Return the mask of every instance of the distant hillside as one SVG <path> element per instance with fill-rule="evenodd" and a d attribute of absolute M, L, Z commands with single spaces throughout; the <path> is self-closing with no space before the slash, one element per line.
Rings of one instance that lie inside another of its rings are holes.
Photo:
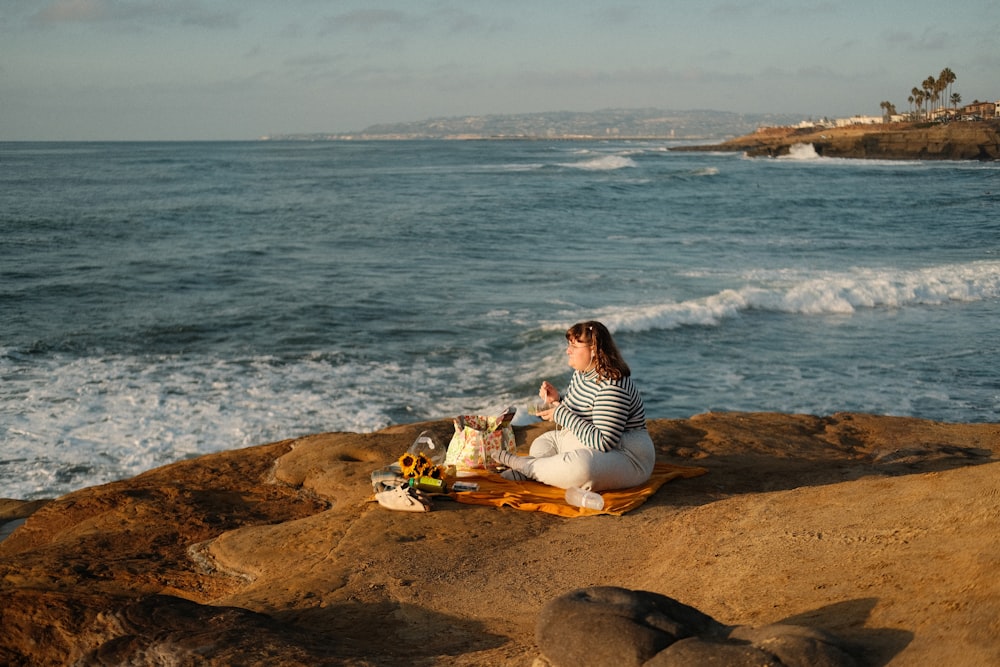
<path fill-rule="evenodd" d="M 719 140 L 752 133 L 762 126 L 786 125 L 801 122 L 802 116 L 786 114 L 744 114 L 707 110 L 670 111 L 659 109 L 610 109 L 592 112 L 551 112 L 435 118 L 418 121 L 372 125 L 358 132 L 331 134 L 289 134 L 264 137 L 271 140 L 349 140 L 400 139 L 534 139 L 650 138 L 688 140 Z"/>

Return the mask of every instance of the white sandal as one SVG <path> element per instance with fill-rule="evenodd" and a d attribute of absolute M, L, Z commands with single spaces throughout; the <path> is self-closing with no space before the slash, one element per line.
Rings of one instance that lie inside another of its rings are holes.
<path fill-rule="evenodd" d="M 379 504 L 391 510 L 413 512 L 425 512 L 430 510 L 431 501 L 418 491 L 407 486 L 398 486 L 375 494 L 375 498 Z"/>

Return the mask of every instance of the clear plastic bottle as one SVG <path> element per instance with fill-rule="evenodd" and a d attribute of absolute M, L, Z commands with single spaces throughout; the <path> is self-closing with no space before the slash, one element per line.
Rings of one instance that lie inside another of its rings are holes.
<path fill-rule="evenodd" d="M 596 492 L 584 490 L 578 487 L 571 487 L 566 490 L 565 499 L 568 504 L 579 507 L 596 510 L 602 510 L 604 506 L 604 500 L 602 496 Z"/>
<path fill-rule="evenodd" d="M 434 465 L 443 465 L 446 457 L 446 448 L 438 446 L 429 431 L 422 431 L 407 451 L 416 455 L 423 453 Z"/>

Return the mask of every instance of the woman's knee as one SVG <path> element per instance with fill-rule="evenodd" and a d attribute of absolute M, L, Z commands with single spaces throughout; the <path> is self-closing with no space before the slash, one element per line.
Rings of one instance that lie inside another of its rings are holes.
<path fill-rule="evenodd" d="M 533 472 L 536 479 L 545 484 L 561 488 L 569 488 L 575 486 L 590 488 L 594 477 L 595 471 L 593 451 L 579 450 L 564 454 L 536 459 L 534 463 Z"/>
<path fill-rule="evenodd" d="M 535 457 L 545 457 L 552 456 L 558 453 L 557 435 L 557 431 L 549 431 L 537 437 L 529 446 L 529 455 Z"/>

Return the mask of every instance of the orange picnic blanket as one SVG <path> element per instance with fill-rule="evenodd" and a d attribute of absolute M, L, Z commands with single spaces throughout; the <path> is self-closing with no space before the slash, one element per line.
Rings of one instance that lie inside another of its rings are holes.
<path fill-rule="evenodd" d="M 479 483 L 479 490 L 454 492 L 448 495 L 460 503 L 501 507 L 506 506 L 525 511 L 539 511 L 567 517 L 574 517 L 607 514 L 619 516 L 641 505 L 665 483 L 678 478 L 693 478 L 709 472 L 705 468 L 680 466 L 657 462 L 654 467 L 651 478 L 644 484 L 626 489 L 600 492 L 604 499 L 604 508 L 600 510 L 580 508 L 565 503 L 565 490 L 532 481 L 517 482 L 504 479 L 498 474 L 485 472 L 475 477 L 464 477 L 460 480 Z"/>

